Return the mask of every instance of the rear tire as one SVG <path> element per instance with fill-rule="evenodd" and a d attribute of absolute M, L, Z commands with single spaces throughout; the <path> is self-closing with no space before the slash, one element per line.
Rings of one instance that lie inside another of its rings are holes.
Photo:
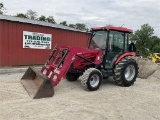
<path fill-rule="evenodd" d="M 98 69 L 92 68 L 90 68 L 86 70 L 80 78 L 81 83 L 84 89 L 92 91 L 94 91 L 98 89 L 99 89 L 100 86 L 103 78 L 102 74 Z"/>
<path fill-rule="evenodd" d="M 138 73 L 138 65 L 137 63 L 134 59 L 130 58 L 126 58 L 128 57 L 124 58 L 115 66 L 114 72 L 115 74 L 114 78 L 116 83 L 121 86 L 127 87 L 132 85 L 132 83 L 133 85 L 137 77 Z"/>
<path fill-rule="evenodd" d="M 68 81 L 75 81 L 79 78 L 79 74 L 75 73 L 67 73 L 66 78 Z"/>

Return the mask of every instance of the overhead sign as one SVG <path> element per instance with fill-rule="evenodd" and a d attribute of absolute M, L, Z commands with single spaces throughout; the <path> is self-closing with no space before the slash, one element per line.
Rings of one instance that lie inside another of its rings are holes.
<path fill-rule="evenodd" d="M 39 33 L 33 32 L 23 31 L 23 48 L 39 49 L 51 49 L 52 37 L 52 35 L 50 34 Z"/>

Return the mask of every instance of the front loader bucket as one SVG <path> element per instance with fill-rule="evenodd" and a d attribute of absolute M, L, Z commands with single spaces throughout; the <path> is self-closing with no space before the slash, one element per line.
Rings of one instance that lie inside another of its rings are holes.
<path fill-rule="evenodd" d="M 29 67 L 27 71 L 25 73 L 21 79 L 21 82 L 28 93 L 33 99 L 37 99 L 41 98 L 52 97 L 54 94 L 54 90 L 51 84 L 51 82 L 49 78 L 41 73 L 41 72 L 32 67 Z"/>

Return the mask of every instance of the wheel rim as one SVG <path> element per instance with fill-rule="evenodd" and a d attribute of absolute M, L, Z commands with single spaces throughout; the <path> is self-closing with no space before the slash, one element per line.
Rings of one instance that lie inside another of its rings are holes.
<path fill-rule="evenodd" d="M 135 67 L 132 65 L 130 65 L 126 68 L 125 73 L 125 77 L 127 81 L 132 81 L 135 75 Z"/>
<path fill-rule="evenodd" d="M 90 79 L 90 84 L 92 87 L 96 87 L 99 83 L 100 79 L 98 75 L 96 74 L 92 75 L 92 77 Z"/>

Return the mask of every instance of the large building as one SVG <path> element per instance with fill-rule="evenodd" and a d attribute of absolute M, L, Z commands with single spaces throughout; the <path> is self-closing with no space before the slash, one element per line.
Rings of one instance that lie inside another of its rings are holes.
<path fill-rule="evenodd" d="M 49 55 L 52 49 L 54 48 L 55 44 L 62 45 L 64 45 L 76 47 L 87 47 L 88 45 L 90 34 L 82 31 L 65 26 L 40 21 L 21 18 L 3 15 L 0 15 L 0 66 L 11 66 L 26 65 L 43 64 Z"/>

